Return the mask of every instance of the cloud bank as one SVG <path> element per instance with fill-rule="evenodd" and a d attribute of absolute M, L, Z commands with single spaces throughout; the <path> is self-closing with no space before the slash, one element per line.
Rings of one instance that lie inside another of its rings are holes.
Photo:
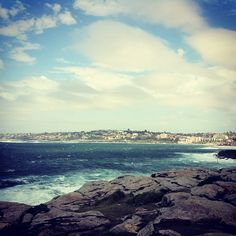
<path fill-rule="evenodd" d="M 224 119 L 226 127 L 232 127 L 235 120 L 236 110 L 236 66 L 235 61 L 236 49 L 235 45 L 236 37 L 235 31 L 222 28 L 215 28 L 209 25 L 196 1 L 186 0 L 108 0 L 75 0 L 73 6 L 75 12 L 82 15 L 81 19 L 90 19 L 86 23 L 77 25 L 76 30 L 65 36 L 71 38 L 70 45 L 66 45 L 66 49 L 77 59 L 72 62 L 62 55 L 57 54 L 56 63 L 48 73 L 43 73 L 14 81 L 5 81 L 0 84 L 0 102 L 6 113 L 11 114 L 17 114 L 21 117 L 42 112 L 49 115 L 49 120 L 63 114 L 79 117 L 83 114 L 90 114 L 85 118 L 96 116 L 96 111 L 113 113 L 119 116 L 119 111 L 124 111 L 122 118 L 127 114 L 129 122 L 136 120 L 137 116 L 130 114 L 130 110 L 143 117 L 146 111 L 149 117 L 156 119 L 165 127 L 171 127 L 170 123 L 179 120 L 187 121 L 186 114 L 188 114 L 193 128 L 198 122 L 206 127 L 210 125 L 215 118 L 218 126 Z M 1 17 L 6 21 L 6 26 L 0 27 L 0 35 L 15 38 L 20 41 L 20 46 L 12 48 L 9 55 L 13 60 L 27 64 L 34 64 L 38 58 L 29 55 L 29 51 L 40 50 L 41 45 L 37 43 L 29 43 L 27 39 L 29 34 L 40 35 L 47 29 L 57 27 L 61 25 L 76 25 L 77 21 L 72 15 L 72 10 L 64 9 L 62 5 L 48 3 L 44 6 L 50 10 L 52 14 L 43 14 L 39 17 L 10 21 L 11 13 L 0 13 Z M 165 36 L 164 31 L 171 35 L 178 35 L 178 40 Z M 189 59 L 193 53 L 197 59 Z M 5 64 L 0 62 L 0 70 Z M 216 119 L 216 114 L 223 116 Z M 169 109 L 170 113 L 164 113 Z"/>

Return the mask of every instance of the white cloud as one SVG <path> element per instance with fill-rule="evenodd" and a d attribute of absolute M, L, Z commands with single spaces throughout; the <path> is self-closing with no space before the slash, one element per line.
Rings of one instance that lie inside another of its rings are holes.
<path fill-rule="evenodd" d="M 120 14 L 123 6 L 123 3 L 119 3 L 122 1 L 116 1 L 110 0 L 112 1 L 94 0 L 80 0 L 82 1 L 75 0 L 74 3 L 74 8 L 83 10 L 86 14 L 98 16 L 106 16 L 116 14 Z M 124 9 L 123 9 L 124 11 L 126 10 Z"/>
<path fill-rule="evenodd" d="M 23 87 L 32 89 L 33 91 L 44 92 L 52 92 L 58 89 L 58 82 L 55 81 L 47 78 L 46 76 L 39 76 L 37 77 L 33 77 L 27 80 L 22 80 L 18 85 L 19 87 Z"/>
<path fill-rule="evenodd" d="M 236 49 L 235 45 L 236 39 L 236 32 L 231 30 L 223 29 L 216 29 L 210 28 L 204 31 L 197 32 L 187 38 L 187 42 L 199 53 L 206 62 L 213 65 L 224 66 L 232 69 L 236 69 L 236 59 L 235 61 Z"/>
<path fill-rule="evenodd" d="M 133 27 L 113 21 L 98 21 L 79 31 L 75 34 L 75 38 L 79 42 L 74 44 L 74 49 L 88 57 L 95 63 L 101 64 L 108 67 L 119 70 L 136 71 L 136 72 L 150 70 L 154 69 L 158 67 L 161 70 L 166 70 L 172 68 L 175 64 L 181 63 L 182 59 L 176 53 L 166 46 L 164 42 L 159 38 L 152 35 L 138 28 Z"/>
<path fill-rule="evenodd" d="M 39 34 L 43 33 L 45 29 L 53 28 L 56 27 L 57 23 L 57 19 L 55 17 L 47 15 L 43 15 L 42 17 L 35 19 L 35 26 L 34 24 L 35 31 L 38 35 Z"/>
<path fill-rule="evenodd" d="M 97 68 L 84 68 L 68 67 L 63 71 L 75 75 L 90 87 L 104 93 L 102 97 L 110 96 L 110 101 L 114 98 L 117 104 L 123 105 L 126 98 L 126 105 L 141 101 L 145 101 L 149 104 L 155 103 L 161 105 L 166 105 L 169 107 L 199 107 L 199 109 L 218 109 L 232 111 L 236 110 L 235 106 L 228 107 L 222 99 L 222 97 L 227 97 L 227 103 L 231 102 L 235 99 L 234 92 L 235 76 L 232 76 L 233 70 L 225 70 L 223 65 L 212 68 L 207 66 L 204 62 L 195 64 L 187 62 L 184 56 L 185 51 L 180 48 L 175 51 L 171 50 L 166 43 L 162 39 L 135 27 L 109 20 L 103 20 L 91 24 L 75 33 L 74 37 L 76 42 L 73 47 L 79 53 L 87 57 Z M 139 99 L 130 91 L 134 91 L 141 96 Z M 121 89 L 126 88 L 126 94 L 119 89 Z M 103 70 L 110 73 L 104 75 Z M 224 73 L 218 73 L 224 69 Z M 117 102 L 121 98 L 121 103 Z M 95 101 L 99 101 L 98 97 Z M 111 85 L 105 85 L 110 83 Z"/>
<path fill-rule="evenodd" d="M 0 35 L 11 37 L 17 37 L 23 35 L 28 31 L 29 31 L 34 27 L 35 21 L 34 19 L 29 19 L 27 20 L 20 20 L 11 23 L 6 26 L 4 26 L 0 28 Z"/>
<path fill-rule="evenodd" d="M 45 14 L 40 17 L 36 18 L 31 18 L 20 20 L 14 21 L 10 21 L 4 26 L 0 27 L 0 35 L 6 36 L 9 37 L 15 37 L 22 40 L 27 38 L 26 36 L 28 32 L 43 33 L 45 29 L 53 28 L 58 26 L 59 24 L 70 25 L 77 23 L 75 19 L 72 15 L 68 10 L 63 11 L 61 10 L 61 6 L 58 4 L 47 4 L 47 6 L 51 8 L 54 14 L 52 15 L 47 15 Z"/>
<path fill-rule="evenodd" d="M 34 64 L 36 62 L 36 58 L 29 55 L 26 51 L 32 50 L 36 50 L 40 49 L 40 45 L 38 44 L 34 44 L 26 42 L 23 42 L 23 46 L 19 47 L 13 48 L 10 53 L 10 57 L 14 60 L 20 62 L 28 64 Z"/>
<path fill-rule="evenodd" d="M 68 74 L 72 74 L 76 76 L 79 80 L 84 82 L 87 86 L 95 90 L 104 92 L 106 90 L 110 90 L 118 88 L 123 86 L 127 86 L 132 84 L 131 79 L 132 81 L 132 77 L 126 75 L 121 73 L 116 73 L 96 67 L 65 67 L 60 69 L 59 68 L 59 72 L 63 72 Z"/>
<path fill-rule="evenodd" d="M 178 55 L 182 57 L 185 55 L 185 51 L 181 48 L 180 47 L 177 51 Z"/>
<path fill-rule="evenodd" d="M 16 48 L 12 50 L 10 56 L 13 60 L 24 63 L 29 64 L 34 64 L 36 62 L 36 58 L 31 56 L 20 48 Z"/>
<path fill-rule="evenodd" d="M 4 67 L 4 63 L 2 59 L 0 59 L 0 69 L 1 71 Z"/>
<path fill-rule="evenodd" d="M 205 27 L 205 22 L 201 15 L 200 9 L 194 1 L 190 0 L 157 0 L 159 1 L 151 0 L 131 0 L 127 2 L 126 0 L 111 0 L 107 1 L 101 0 L 74 0 L 74 8 L 82 10 L 87 14 L 91 15 L 100 16 L 124 15 L 148 22 L 153 23 L 158 23 L 162 24 L 167 27 L 181 28 L 186 31 L 191 32 Z"/>
<path fill-rule="evenodd" d="M 92 109 L 96 108 L 107 109 L 111 109 L 142 104 L 146 104 L 156 106 L 164 106 L 176 108 L 183 107 L 191 108 L 224 110 L 228 112 L 236 113 L 236 108 L 233 102 L 235 99 L 235 71 L 227 69 L 223 66 L 211 67 L 207 67 L 205 63 L 194 64 L 188 63 L 185 58 L 183 49 L 174 50 L 170 49 L 168 44 L 160 38 L 149 33 L 139 28 L 123 24 L 115 21 L 107 20 L 102 20 L 91 24 L 77 31 L 74 36 L 75 40 L 73 47 L 79 53 L 90 59 L 91 63 L 85 67 L 79 66 L 56 68 L 55 76 L 60 76 L 61 80 L 50 79 L 43 77 L 32 78 L 18 83 L 9 84 L 0 92 L 3 99 L 10 101 L 14 100 L 16 104 L 24 103 L 24 106 L 29 109 L 43 109 L 48 102 L 50 109 L 69 110 Z M 29 50 L 37 49 L 37 46 L 29 45 L 24 45 L 20 52 L 26 52 Z M 58 60 L 64 63 L 64 60 Z M 193 35 L 197 35 L 196 31 Z M 27 105 L 29 101 L 31 105 Z"/>
<path fill-rule="evenodd" d="M 56 3 L 54 4 L 46 3 L 46 6 L 51 9 L 52 9 L 55 14 L 58 14 L 61 10 L 62 8 L 60 4 Z"/>
<path fill-rule="evenodd" d="M 30 55 L 27 51 L 30 50 L 34 50 L 39 49 L 39 46 L 35 44 L 31 44 L 27 43 L 28 35 L 29 32 L 33 32 L 37 34 L 40 34 L 44 32 L 44 30 L 57 27 L 59 24 L 68 25 L 76 24 L 76 20 L 68 10 L 63 11 L 61 5 L 57 4 L 58 3 L 52 4 L 47 3 L 46 6 L 52 10 L 54 14 L 50 15 L 49 14 L 45 14 L 40 17 L 28 18 L 21 19 L 16 21 L 10 20 L 6 22 L 0 28 L 0 35 L 8 37 L 14 37 L 18 39 L 20 43 L 23 43 L 23 46 L 13 48 L 10 52 L 10 57 L 14 60 L 28 64 L 32 64 L 36 62 L 36 58 Z M 18 2 L 16 6 L 10 9 L 0 8 L 0 15 L 2 11 L 2 17 L 9 19 L 13 16 L 24 10 L 23 5 Z M 5 17 L 4 14 L 8 14 Z"/>
<path fill-rule="evenodd" d="M 72 15 L 71 12 L 70 12 L 67 10 L 65 11 L 64 12 L 59 14 L 58 17 L 61 23 L 67 25 L 71 25 L 76 24 L 76 20 L 75 19 Z"/>
<path fill-rule="evenodd" d="M 9 18 L 13 17 L 22 12 L 25 11 L 25 7 L 23 5 L 20 1 L 16 1 L 16 3 L 9 9 L 5 8 L 0 5 L 0 18 L 2 18 L 4 20 L 9 20 Z"/>
<path fill-rule="evenodd" d="M 28 111 L 42 108 L 50 103 L 50 109 L 65 111 L 65 110 L 84 109 L 92 109 L 96 108 L 103 109 L 113 109 L 122 107 L 142 105 L 147 105 L 163 106 L 175 108 L 186 108 L 213 109 L 222 110 L 236 114 L 236 107 L 234 103 L 236 96 L 234 92 L 236 88 L 235 81 L 235 72 L 221 68 L 216 68 L 206 69 L 204 73 L 198 68 L 188 67 L 189 71 L 186 74 L 174 72 L 175 71 L 163 73 L 155 71 L 144 76 L 127 75 L 116 71 L 107 71 L 100 67 L 65 67 L 57 68 L 58 74 L 64 78 L 60 80 L 50 79 L 44 76 L 33 77 L 19 81 L 7 82 L 0 87 L 0 96 L 7 101 L 12 102 L 18 107 L 23 102 Z M 226 104 L 232 104 L 227 107 Z"/>
<path fill-rule="evenodd" d="M 69 67 L 67 66 L 55 69 L 54 77 L 60 76 L 62 79 L 50 79 L 44 76 L 34 77 L 17 81 L 2 82 L 0 88 L 0 97 L 5 101 L 9 101 L 9 108 L 18 110 L 21 106 L 27 112 L 31 112 L 49 109 L 63 112 L 67 111 L 99 109 L 104 109 L 106 110 L 134 106 L 155 106 L 153 107 L 163 106 L 174 109 L 185 108 L 206 110 L 213 109 L 224 111 L 228 113 L 236 114 L 236 107 L 234 103 L 236 96 L 234 92 L 236 88 L 235 71 L 217 67 L 213 68 L 205 68 L 200 65 L 194 65 L 184 63 L 169 72 L 156 70 L 146 74 L 134 75 L 124 72 L 119 72 L 115 70 L 108 70 L 101 66 L 85 67 Z"/>
<path fill-rule="evenodd" d="M 9 18 L 8 11 L 9 10 L 0 6 L 0 18 L 1 18 L 5 20 Z"/>
<path fill-rule="evenodd" d="M 71 64 L 73 63 L 61 57 L 60 58 L 56 58 L 56 62 L 64 64 Z"/>
<path fill-rule="evenodd" d="M 47 78 L 46 76 L 40 76 L 36 77 L 32 77 L 27 79 L 4 82 L 3 81 L 0 87 L 0 97 L 6 100 L 11 101 L 19 101 L 27 96 L 28 96 L 33 100 L 35 97 L 46 96 L 49 94 L 58 90 L 58 82 L 55 81 Z"/>

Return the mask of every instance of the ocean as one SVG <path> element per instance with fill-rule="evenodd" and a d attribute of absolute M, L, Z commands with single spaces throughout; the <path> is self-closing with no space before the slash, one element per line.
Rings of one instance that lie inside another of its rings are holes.
<path fill-rule="evenodd" d="M 209 147 L 201 145 L 180 145 L 158 144 L 132 144 L 110 143 L 0 143 L 0 201 L 11 201 L 24 203 L 34 205 L 46 202 L 52 199 L 53 197 L 79 189 L 85 183 L 89 181 L 100 180 L 110 180 L 122 175 L 149 175 L 155 172 L 160 171 L 182 168 L 193 168 L 197 167 L 214 168 L 219 168 L 236 166 L 236 160 L 218 160 L 214 155 L 220 150 L 216 147 Z"/>

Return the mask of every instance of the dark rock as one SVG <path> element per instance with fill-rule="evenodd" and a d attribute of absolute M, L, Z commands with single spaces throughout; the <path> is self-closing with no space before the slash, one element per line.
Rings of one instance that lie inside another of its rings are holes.
<path fill-rule="evenodd" d="M 208 233 L 199 235 L 196 236 L 235 236 L 235 233 L 234 235 L 232 234 L 228 234 L 220 232 L 216 232 L 212 233 Z"/>
<path fill-rule="evenodd" d="M 178 204 L 179 203 L 184 201 L 191 197 L 191 194 L 190 193 L 182 192 L 175 192 L 167 194 L 163 197 L 161 204 L 159 204 L 163 207 L 170 207 Z"/>
<path fill-rule="evenodd" d="M 58 232 L 60 232 L 60 235 L 65 235 L 69 233 L 76 232 L 80 232 L 90 234 L 95 234 L 106 229 L 110 222 L 102 213 L 95 211 L 91 211 L 79 213 L 64 211 L 54 208 L 52 208 L 49 212 L 37 214 L 33 219 L 30 226 L 29 230 L 31 234 L 50 235 L 58 235 Z"/>
<path fill-rule="evenodd" d="M 27 212 L 28 213 L 32 213 L 30 214 L 35 215 L 39 213 L 45 213 L 49 211 L 49 209 L 46 204 L 41 204 L 30 208 Z"/>
<path fill-rule="evenodd" d="M 107 202 L 111 204 L 119 201 L 125 198 L 125 196 L 124 192 L 123 192 L 119 189 L 113 193 L 107 198 Z"/>
<path fill-rule="evenodd" d="M 198 186 L 203 186 L 203 185 L 215 183 L 216 181 L 220 181 L 222 180 L 222 176 L 217 174 L 213 174 L 215 175 L 210 175 L 208 176 L 203 180 L 199 182 Z"/>
<path fill-rule="evenodd" d="M 47 207 L 50 208 L 55 207 L 62 210 L 67 211 L 80 211 L 78 210 L 82 207 L 81 206 L 89 204 L 92 200 L 88 197 L 84 196 L 80 193 L 76 192 L 71 192 L 73 193 L 70 193 L 63 195 L 51 200 L 51 201 L 47 203 Z"/>
<path fill-rule="evenodd" d="M 214 183 L 216 184 L 223 188 L 226 193 L 236 193 L 236 183 L 234 182 L 227 181 L 229 182 L 222 181 L 218 181 Z"/>
<path fill-rule="evenodd" d="M 137 234 L 141 227 L 142 222 L 141 217 L 134 215 L 131 218 L 126 220 L 122 223 L 117 225 L 110 230 L 111 233 L 115 235 L 137 235 Z"/>
<path fill-rule="evenodd" d="M 154 225 L 153 227 L 153 222 L 149 222 L 147 225 L 138 232 L 137 236 L 153 236 L 155 232 Z"/>
<path fill-rule="evenodd" d="M 9 202 L 0 202 L 0 234 L 1 232 L 1 231 L 6 230 L 12 226 L 17 224 L 20 223 L 20 220 L 23 214 L 24 213 L 31 208 L 30 207 L 30 206 L 24 204 Z"/>
<path fill-rule="evenodd" d="M 180 236 L 182 235 L 177 232 L 169 229 L 164 229 L 166 230 L 159 230 L 159 236 Z"/>
<path fill-rule="evenodd" d="M 225 192 L 224 188 L 221 187 L 221 186 L 214 184 L 205 184 L 207 185 L 199 186 L 195 187 L 191 189 L 191 194 L 194 195 L 195 195 L 208 198 L 213 200 L 217 200 L 221 199 L 223 195 Z"/>
<path fill-rule="evenodd" d="M 162 198 L 164 194 L 164 193 L 160 191 L 161 192 L 156 192 L 153 191 L 149 192 L 145 192 L 141 194 L 135 196 L 132 201 L 133 201 L 134 205 L 136 206 L 140 206 L 151 203 L 157 203 L 162 200 Z"/>
<path fill-rule="evenodd" d="M 232 194 L 226 194 L 224 197 L 224 201 L 225 201 L 235 206 L 236 206 L 236 193 Z"/>
<path fill-rule="evenodd" d="M 122 176 L 124 177 L 120 177 L 110 182 L 114 190 L 114 186 L 120 186 L 121 190 L 125 193 L 128 194 L 132 193 L 134 196 L 137 195 L 147 192 L 155 191 L 156 189 L 160 187 L 160 185 L 153 179 L 149 177 L 143 176 Z"/>
<path fill-rule="evenodd" d="M 222 150 L 218 152 L 217 157 L 223 159 L 228 159 L 228 158 L 232 159 L 236 159 L 236 150 Z"/>
<path fill-rule="evenodd" d="M 187 187 L 179 185 L 172 179 L 158 178 L 157 176 L 156 181 L 158 181 L 161 186 L 167 190 L 167 192 L 190 192 L 190 189 Z"/>
<path fill-rule="evenodd" d="M 30 213 L 26 213 L 23 218 L 21 222 L 24 224 L 30 224 L 33 218 L 33 215 Z"/>
<path fill-rule="evenodd" d="M 168 227 L 184 235 L 190 235 L 194 235 L 198 233 L 199 229 L 206 230 L 212 228 L 221 228 L 229 232 L 236 230 L 236 208 L 230 204 L 218 201 L 213 201 L 205 198 L 193 196 L 188 198 L 183 201 L 177 201 L 173 206 L 165 208 L 160 209 L 161 214 L 155 219 L 154 224 L 161 228 L 164 227 L 164 228 Z M 196 225 L 200 225 L 197 228 Z"/>
<path fill-rule="evenodd" d="M 154 216 L 160 215 L 159 214 L 159 211 L 157 209 L 153 209 L 149 210 L 144 208 L 136 208 L 135 215 L 141 216 L 144 220 L 145 217 L 148 217 L 150 220 L 152 216 L 153 218 L 154 220 Z"/>
<path fill-rule="evenodd" d="M 231 169 L 222 169 L 220 175 L 221 180 L 225 181 L 229 181 L 236 182 L 236 171 Z"/>

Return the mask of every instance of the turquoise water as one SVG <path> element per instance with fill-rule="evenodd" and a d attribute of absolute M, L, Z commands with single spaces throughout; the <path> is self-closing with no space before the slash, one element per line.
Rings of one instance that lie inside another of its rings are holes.
<path fill-rule="evenodd" d="M 0 183 L 2 183 L 0 191 L 0 200 L 13 201 L 21 202 L 31 204 L 37 204 L 48 201 L 55 196 L 67 193 L 76 190 L 88 181 L 95 180 L 110 180 L 118 176 L 127 174 L 140 175 L 149 175 L 154 172 L 179 168 L 203 167 L 214 168 L 218 168 L 236 166 L 235 160 L 217 160 L 214 155 L 218 152 L 217 148 L 198 145 L 171 145 L 149 144 L 123 144 L 91 143 L 0 143 Z"/>

